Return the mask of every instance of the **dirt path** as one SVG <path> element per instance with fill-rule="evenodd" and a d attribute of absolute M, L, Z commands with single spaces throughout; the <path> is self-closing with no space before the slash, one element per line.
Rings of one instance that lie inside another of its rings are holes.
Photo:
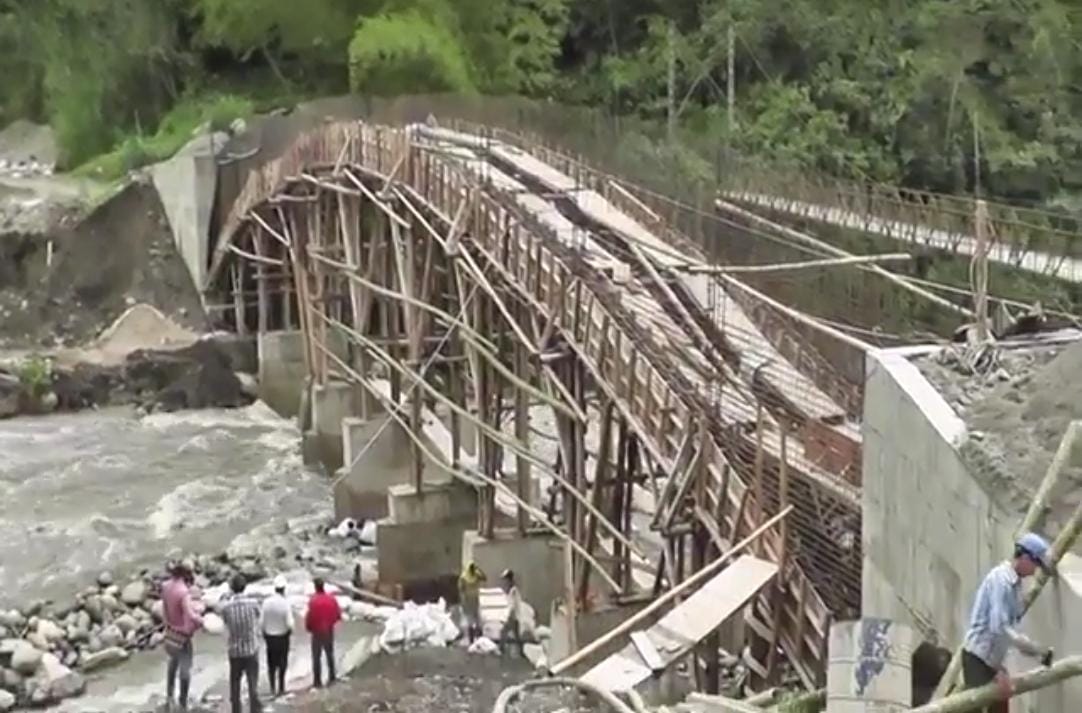
<path fill-rule="evenodd" d="M 313 691 L 274 706 L 273 710 L 294 713 L 488 713 L 503 688 L 533 677 L 532 669 L 525 660 L 471 655 L 461 648 L 421 648 L 397 655 L 379 655 L 364 665 L 353 678 L 324 691 Z M 528 696 L 516 710 L 528 713 L 541 713 L 566 708 L 574 711 L 576 698 L 573 694 L 540 692 Z"/>

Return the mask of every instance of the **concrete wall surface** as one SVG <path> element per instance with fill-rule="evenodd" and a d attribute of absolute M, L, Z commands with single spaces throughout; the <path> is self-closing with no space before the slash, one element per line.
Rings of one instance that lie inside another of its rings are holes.
<path fill-rule="evenodd" d="M 644 601 L 627 604 L 607 604 L 589 611 L 577 613 L 576 620 L 577 646 L 581 649 L 643 609 L 649 601 Z M 551 638 L 549 644 L 549 663 L 556 663 L 571 655 L 568 619 L 564 603 L 560 601 L 553 604 L 550 617 Z M 617 637 L 614 642 L 601 650 L 574 673 L 580 674 L 601 660 L 624 647 L 629 641 L 628 637 Z M 641 629 L 647 628 L 656 617 L 642 623 Z"/>
<path fill-rule="evenodd" d="M 505 569 L 513 570 L 523 599 L 534 608 L 539 623 L 548 623 L 553 601 L 564 595 L 564 555 L 562 542 L 550 534 L 531 534 L 521 538 L 515 530 L 495 531 L 492 539 L 484 538 L 473 529 L 463 533 L 462 567 L 471 560 L 475 561 L 487 575 L 490 586 L 499 586 L 499 577 Z"/>
<path fill-rule="evenodd" d="M 468 529 L 476 526 L 477 516 L 476 496 L 469 487 L 458 482 L 446 482 L 441 484 L 426 485 L 426 492 L 417 495 L 412 485 L 392 486 L 388 495 L 390 517 L 378 522 L 378 571 L 381 582 L 406 584 L 433 581 L 458 576 L 462 560 L 463 533 Z"/>
<path fill-rule="evenodd" d="M 201 293 L 209 266 L 210 227 L 216 192 L 217 168 L 216 154 L 228 138 L 224 133 L 202 135 L 194 139 L 169 160 L 155 165 L 152 169 L 153 182 L 158 192 L 171 228 L 177 248 L 190 272 L 194 283 Z"/>
<path fill-rule="evenodd" d="M 1001 511 L 977 480 L 971 477 L 957 450 L 967 434 L 965 425 L 913 364 L 900 354 L 885 351 L 869 353 L 865 396 L 863 466 L 863 617 L 880 617 L 907 624 L 937 644 L 951 649 L 962 641 L 974 595 L 987 571 L 1010 555 L 1018 517 Z M 1056 649 L 1057 657 L 1082 653 L 1082 560 L 1068 554 L 1061 563 L 1059 580 L 1047 586 L 1021 627 L 1039 641 Z M 1082 709 L 1082 682 L 1071 682 L 1012 702 L 1012 713 L 1073 713 Z M 1014 672 L 1031 669 L 1036 663 L 1013 654 L 1007 665 Z"/>

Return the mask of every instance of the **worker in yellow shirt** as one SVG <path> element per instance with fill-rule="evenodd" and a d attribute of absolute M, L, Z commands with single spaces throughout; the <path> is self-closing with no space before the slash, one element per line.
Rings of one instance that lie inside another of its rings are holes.
<path fill-rule="evenodd" d="M 466 620 L 468 639 L 471 644 L 482 632 L 480 613 L 480 590 L 487 577 L 485 573 L 474 561 L 470 561 L 463 570 L 458 580 L 458 588 L 461 606 Z"/>

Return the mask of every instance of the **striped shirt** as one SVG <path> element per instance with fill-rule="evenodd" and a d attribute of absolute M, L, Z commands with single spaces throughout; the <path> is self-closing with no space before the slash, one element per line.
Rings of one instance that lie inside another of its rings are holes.
<path fill-rule="evenodd" d="M 1025 654 L 1036 655 L 1040 653 L 1039 646 L 1015 630 L 1015 626 L 1021 619 L 1023 612 L 1021 593 L 1021 580 L 1010 561 L 1001 564 L 990 571 L 978 589 L 971 613 L 969 625 L 963 644 L 965 650 L 982 660 L 990 667 L 997 670 L 1002 668 L 1009 648 L 1013 645 Z"/>
<path fill-rule="evenodd" d="M 259 629 L 261 610 L 260 603 L 255 599 L 242 594 L 232 596 L 222 608 L 221 614 L 228 631 L 228 657 L 233 658 L 244 658 L 257 655 L 259 648 Z"/>

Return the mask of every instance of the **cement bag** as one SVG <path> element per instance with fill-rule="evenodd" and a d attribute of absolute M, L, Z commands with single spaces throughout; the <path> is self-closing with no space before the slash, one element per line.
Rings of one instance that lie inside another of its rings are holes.
<path fill-rule="evenodd" d="M 479 637 L 468 647 L 468 653 L 476 655 L 493 655 L 499 653 L 499 646 L 493 641 L 486 637 Z"/>

